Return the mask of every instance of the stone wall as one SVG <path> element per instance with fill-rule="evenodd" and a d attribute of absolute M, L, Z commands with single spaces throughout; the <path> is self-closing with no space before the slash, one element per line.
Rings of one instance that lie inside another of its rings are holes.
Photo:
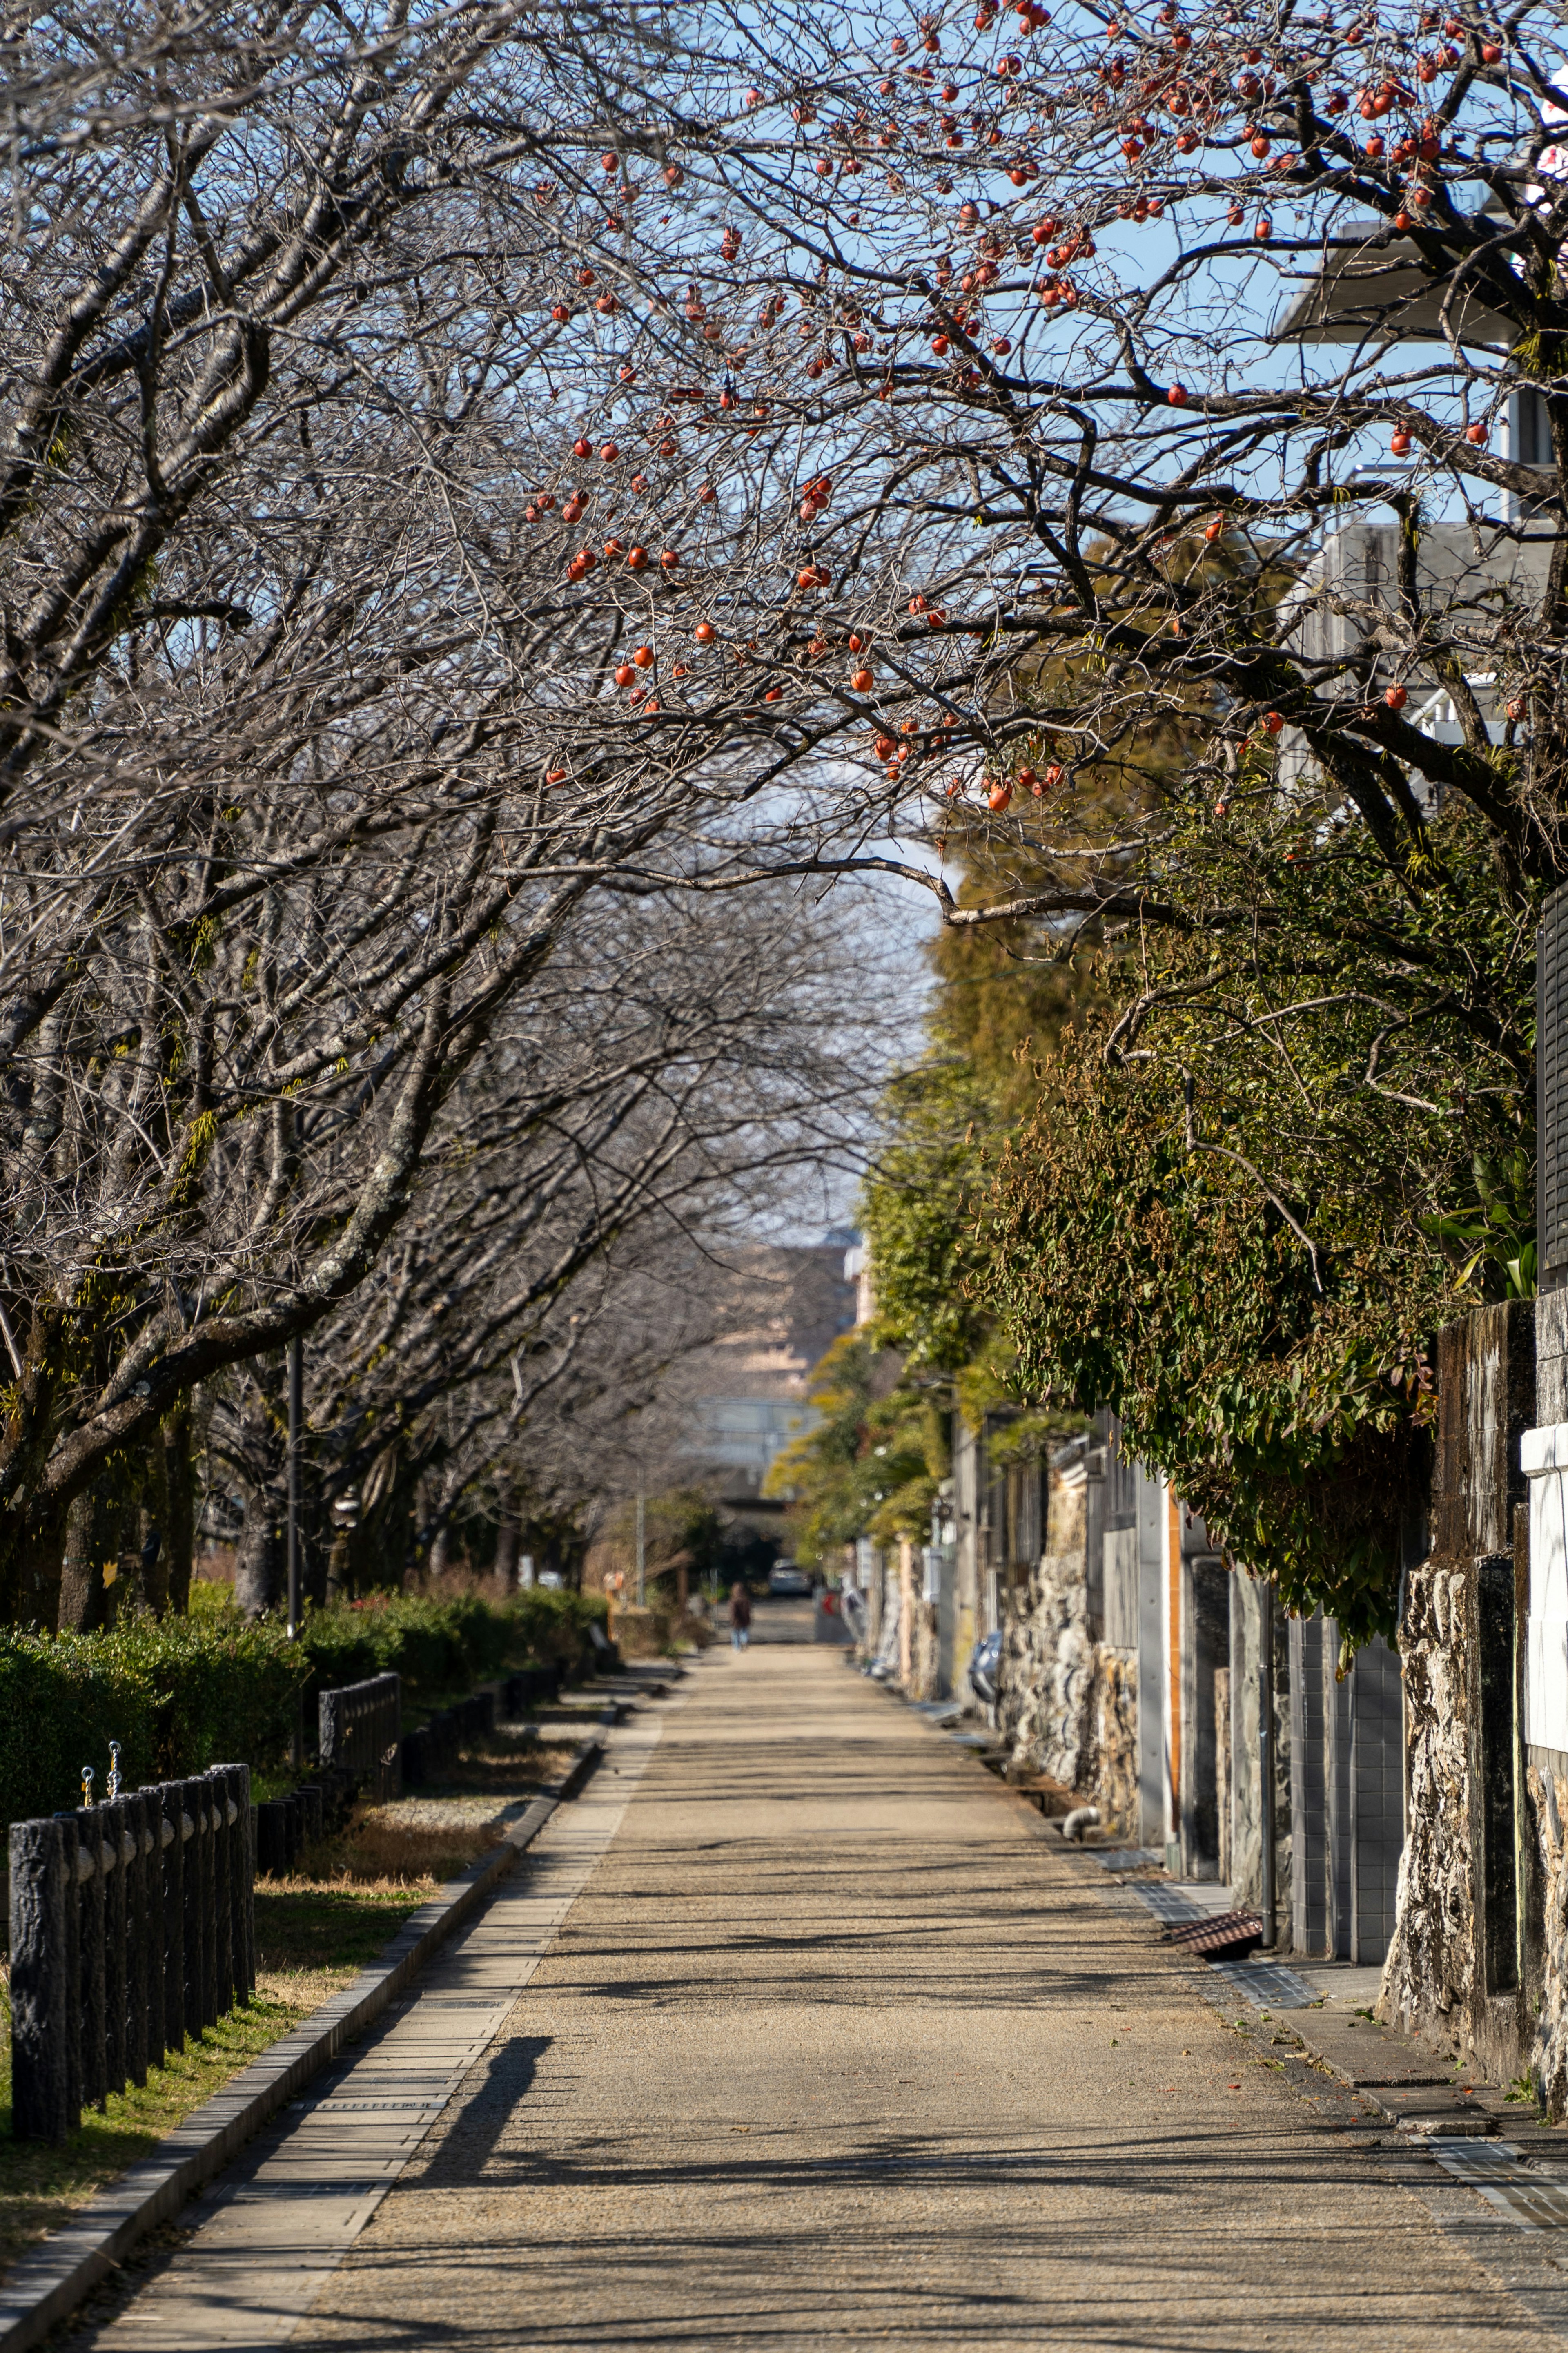
<path fill-rule="evenodd" d="M 1275 1947 L 1282 1951 L 1291 1947 L 1291 1863 L 1289 1620 L 1270 1588 L 1240 1569 L 1230 1579 L 1229 1664 L 1231 1715 L 1230 1772 L 1230 1827 L 1227 1882 L 1237 1907 L 1261 1907 L 1264 1883 L 1261 1792 L 1260 1729 L 1264 1640 L 1271 1634 L 1275 1921 Z"/>
<path fill-rule="evenodd" d="M 1568 1756 L 1544 1747 L 1529 1747 L 1524 1775 L 1528 1839 L 1522 1842 L 1531 1869 L 1526 1890 L 1526 2010 L 1532 2025 L 1530 2067 L 1540 2094 L 1556 2122 L 1568 2116 Z M 1541 1428 L 1568 1424 L 1568 1290 L 1542 1293 L 1536 1303 L 1536 1422 Z M 1521 1532 L 1516 1523 L 1516 1551 L 1523 1556 L 1518 1586 L 1521 1614 L 1529 1607 L 1528 1525 Z"/>
<path fill-rule="evenodd" d="M 1408 1576 L 1400 1644 L 1405 1704 L 1407 1801 L 1405 1841 L 1400 1863 L 1397 1922 L 1386 1961 L 1377 2010 L 1384 2022 L 1436 2035 L 1458 2053 L 1474 2048 L 1470 2012 L 1475 1989 L 1472 1859 L 1468 1828 L 1468 1734 L 1465 1569 L 1426 1563 Z"/>
<path fill-rule="evenodd" d="M 1096 1651 L 1094 1702 L 1095 1757 L 1092 1792 L 1107 1828 L 1135 1841 L 1139 1814 L 1137 1735 L 1138 1698 L 1138 1668 L 1136 1657 L 1099 1644 Z"/>
<path fill-rule="evenodd" d="M 1047 1505 L 1047 1549 L 1023 1584 L 1014 1587 L 1005 1599 L 998 1711 L 998 1730 L 1009 1751 L 1009 1770 L 1044 1772 L 1075 1790 L 1092 1748 L 1095 1646 L 1089 1626 L 1085 1565 L 1087 1478 L 1076 1464 L 1076 1478 L 1051 1472 Z"/>
<path fill-rule="evenodd" d="M 1012 1773 L 1043 1772 L 1100 1809 L 1106 1825 L 1134 1835 L 1138 1818 L 1136 1657 L 1105 1644 L 1091 1611 L 1087 1565 L 1089 1484 L 1076 1462 L 1050 1477 L 1047 1508 L 1047 1549 L 1025 1583 L 1013 1588 L 1005 1603 L 998 1726 Z"/>
<path fill-rule="evenodd" d="M 1399 1875 L 1398 1910 L 1377 2010 L 1385 2021 L 1426 2031 L 1505 2084 L 1532 2063 L 1568 2097 L 1542 1954 L 1542 1915 L 1562 1873 L 1561 1847 L 1543 1804 L 1555 1778 L 1533 1761 L 1527 1773 L 1522 1745 L 1522 1616 L 1528 1605 L 1528 1504 L 1519 1444 L 1536 1415 L 1536 1304 L 1525 1301 L 1481 1308 L 1438 1335 L 1438 1425 L 1432 1480 L 1429 1556 L 1405 1573 L 1399 1641 L 1405 1715 L 1405 1838 Z"/>

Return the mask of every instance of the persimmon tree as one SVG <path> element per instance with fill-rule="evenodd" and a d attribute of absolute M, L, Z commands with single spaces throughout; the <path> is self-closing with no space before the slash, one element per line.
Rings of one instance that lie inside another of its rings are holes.
<path fill-rule="evenodd" d="M 15 53 L 0 557 L 7 1189 L 3 1606 L 16 1615 L 49 1577 L 71 1500 L 209 1379 L 319 1325 L 360 1291 L 410 1212 L 431 1140 L 489 1040 L 591 904 L 677 888 L 722 910 L 760 878 L 890 867 L 934 890 L 945 921 L 1175 944 L 1129 1031 L 1107 1031 L 1107 1070 L 1192 1070 L 1221 965 L 1298 919 L 1300 873 L 1342 821 L 1399 909 L 1358 934 L 1379 1011 L 1354 1080 L 1369 1099 L 1421 1093 L 1400 1059 L 1455 1029 L 1477 1058 L 1462 1093 L 1524 1140 L 1529 1054 L 1513 988 L 1541 892 L 1558 877 L 1563 555 L 1558 33 L 1549 13 L 1155 10 L 970 11 L 878 22 L 817 5 L 630 17 L 500 5 L 381 16 L 128 16 L 120 47 L 89 55 L 65 16 L 37 17 Z M 1179 717 L 1193 751 L 1111 825 L 1083 807 L 1079 778 Z M 1245 1008 L 1249 1053 L 1277 1060 L 1344 998 L 1303 965 L 1288 1001 Z M 1354 341 L 1277 340 L 1268 313 L 1280 270 L 1326 264 L 1325 310 Z M 1264 1153 L 1240 1152 L 1232 1179 L 1253 1204 L 1271 1194 L 1331 1275 L 1335 1244 Z M 1486 843 L 1496 878 L 1483 956 L 1457 914 L 1477 868 L 1448 842 L 1451 809 Z M 953 801 L 964 802 L 967 871 L 995 879 L 960 905 L 939 868 Z M 1380 575 L 1330 556 L 1381 513 Z M 1499 431 L 1521 389 L 1537 394 L 1542 447 Z"/>

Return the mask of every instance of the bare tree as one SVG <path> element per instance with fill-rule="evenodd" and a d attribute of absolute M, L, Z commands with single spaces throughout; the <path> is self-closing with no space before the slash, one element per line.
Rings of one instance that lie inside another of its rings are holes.
<path fill-rule="evenodd" d="M 1017 917 L 1251 940 L 1286 921 L 1242 815 L 1279 860 L 1302 828 L 1348 811 L 1380 870 L 1429 905 L 1435 795 L 1463 804 L 1495 852 L 1515 937 L 1489 960 L 1427 915 L 1373 954 L 1388 1004 L 1367 1023 L 1368 1087 L 1433 1100 L 1389 1059 L 1453 1019 L 1455 958 L 1480 972 L 1458 1015 L 1516 1088 L 1525 1058 L 1500 980 L 1558 862 L 1563 575 L 1563 502 L 1558 37 L 1546 11 L 1313 24 L 1166 8 L 1151 23 L 1078 10 L 1042 40 L 1043 12 L 920 20 L 891 37 L 826 6 L 637 21 L 501 5 L 410 23 L 339 14 L 330 49 L 312 17 L 130 17 L 121 53 L 88 55 L 66 18 L 37 18 L 14 45 L 0 534 L 5 1242 L 0 1333 L 16 1377 L 0 1457 L 0 1608 L 26 1615 L 53 1587 L 72 1498 L 182 1418 L 194 1388 L 342 1314 L 411 1216 L 446 1117 L 589 909 L 676 886 L 716 905 L 767 874 L 890 866 L 935 891 L 947 921 Z M 1336 342 L 1271 341 L 1258 276 L 1324 259 Z M 1393 515 L 1385 588 L 1334 570 L 1324 535 L 1380 504 Z M 961 908 L 933 857 L 959 802 L 972 868 L 990 828 L 998 888 Z M 1422 517 L 1443 502 L 1477 563 L 1421 569 Z M 1498 418 L 1529 394 L 1544 445 L 1495 452 Z M 1280 797 L 1279 744 L 1320 797 Z M 1364 318 L 1336 291 L 1376 264 Z M 1210 982 L 1177 976 L 1189 1015 Z"/>

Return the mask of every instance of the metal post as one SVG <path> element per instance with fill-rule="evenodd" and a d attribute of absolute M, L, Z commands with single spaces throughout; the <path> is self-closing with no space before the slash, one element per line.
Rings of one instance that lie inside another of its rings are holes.
<path fill-rule="evenodd" d="M 1262 1919 L 1261 1947 L 1273 1950 L 1277 1940 L 1274 1738 L 1273 1586 L 1264 1578 L 1258 1583 L 1258 1698 L 1259 1702 L 1258 1739 L 1260 1794 L 1260 1909 Z"/>
<path fill-rule="evenodd" d="M 646 1543 L 644 1481 L 640 1466 L 636 1511 L 636 1577 L 637 1604 L 640 1609 L 646 1602 Z"/>

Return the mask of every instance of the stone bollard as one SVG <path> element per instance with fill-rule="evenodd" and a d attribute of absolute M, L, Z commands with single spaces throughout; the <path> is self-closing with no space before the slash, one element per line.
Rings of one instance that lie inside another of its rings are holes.
<path fill-rule="evenodd" d="M 78 1889 L 79 1910 L 81 2085 L 83 2106 L 102 2106 L 108 2092 L 105 1907 L 107 1840 L 103 1817 L 106 1808 L 82 1809 L 77 1815 L 79 1831 Z"/>
<path fill-rule="evenodd" d="M 72 1810 L 55 1816 L 62 1841 L 66 1985 L 68 1989 L 65 2018 L 69 2114 L 75 2126 L 82 2105 L 80 1924 L 79 1882 L 80 1841 L 78 1815 Z"/>
<path fill-rule="evenodd" d="M 164 1954 L 163 2030 L 166 2050 L 182 2052 L 186 2035 L 186 1974 L 184 1876 L 186 1852 L 185 1823 L 189 1819 L 183 1802 L 183 1784 L 177 1781 L 161 1784 L 162 1840 L 163 1855 Z"/>
<path fill-rule="evenodd" d="M 13 2054 L 13 2129 L 17 2138 L 63 2144 L 78 2122 L 72 2104 L 68 2021 L 75 1993 L 68 1964 L 68 1905 L 75 1906 L 75 1889 L 68 1884 L 68 1841 L 60 1822 L 49 1819 L 13 1825 L 9 1838 L 11 1985 Z"/>
<path fill-rule="evenodd" d="M 138 2087 L 145 2085 L 149 2061 L 149 1919 L 147 1862 L 150 1843 L 146 1832 L 147 1803 L 142 1793 L 132 1793 L 121 1800 L 124 1828 L 122 1845 L 125 1887 L 124 1999 L 125 2003 L 124 2078 Z"/>
<path fill-rule="evenodd" d="M 97 1809 L 100 1831 L 100 1868 L 104 1879 L 103 1919 L 105 2091 L 119 2092 L 126 2079 L 126 2041 L 127 2022 L 123 1959 L 126 1937 L 127 1888 L 125 1814 L 123 1801 L 116 1797 Z"/>

